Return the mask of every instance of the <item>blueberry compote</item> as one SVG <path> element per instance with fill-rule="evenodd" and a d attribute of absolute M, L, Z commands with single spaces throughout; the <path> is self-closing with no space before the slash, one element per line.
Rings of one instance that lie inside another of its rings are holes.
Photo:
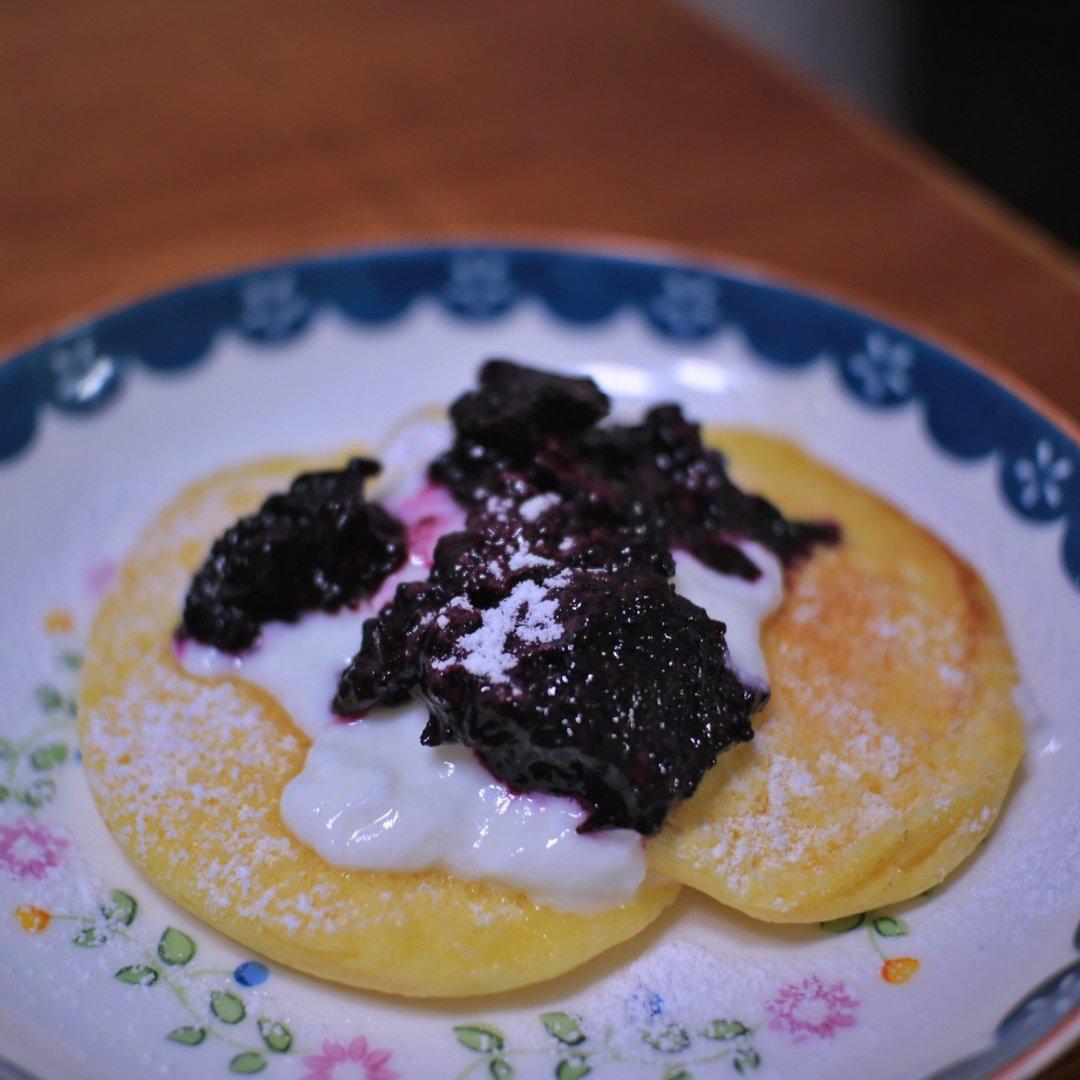
<path fill-rule="evenodd" d="M 755 540 L 788 564 L 839 537 L 835 526 L 788 521 L 765 499 L 744 493 L 729 480 L 722 455 L 703 446 L 699 429 L 672 404 L 655 407 L 637 425 L 600 425 L 611 403 L 591 380 L 554 376 L 496 359 L 483 366 L 477 389 L 460 397 L 451 408 L 455 443 L 430 466 L 431 479 L 447 486 L 467 512 L 466 527 L 439 540 L 428 580 L 401 584 L 390 603 L 364 625 L 362 648 L 342 676 L 333 707 L 342 715 L 358 715 L 416 694 L 430 710 L 424 743 L 459 742 L 474 748 L 492 773 L 511 788 L 574 797 L 590 810 L 584 829 L 627 827 L 648 835 L 658 830 L 673 802 L 690 795 L 720 752 L 753 736 L 749 716 L 766 701 L 767 690 L 742 683 L 731 669 L 723 625 L 673 589 L 673 550 L 687 550 L 711 569 L 753 580 L 760 572 L 738 542 Z"/>
<path fill-rule="evenodd" d="M 233 653 L 254 644 L 262 624 L 271 620 L 294 621 L 309 609 L 333 612 L 371 595 L 406 556 L 405 527 L 380 506 L 364 500 L 364 481 L 380 472 L 378 462 L 356 456 L 341 470 L 302 474 L 294 480 L 287 492 L 270 495 L 257 512 L 237 521 L 214 544 L 204 564 L 195 575 L 187 595 L 179 634 Z"/>

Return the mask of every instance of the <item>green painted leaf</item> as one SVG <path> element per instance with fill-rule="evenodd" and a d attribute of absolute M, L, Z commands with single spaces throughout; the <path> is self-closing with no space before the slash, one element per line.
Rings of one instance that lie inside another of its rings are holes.
<path fill-rule="evenodd" d="M 76 670 L 80 669 L 83 663 L 83 657 L 81 653 L 75 650 L 69 649 L 61 651 L 60 658 L 62 663 L 68 668 L 72 670 Z"/>
<path fill-rule="evenodd" d="M 906 936 L 909 932 L 908 925 L 903 920 L 889 916 L 879 916 L 872 920 L 873 930 L 879 935 L 885 937 L 895 937 Z"/>
<path fill-rule="evenodd" d="M 95 948 L 104 945 L 108 939 L 100 926 L 94 925 L 83 928 L 72 941 L 76 946 L 83 948 Z"/>
<path fill-rule="evenodd" d="M 37 771 L 47 771 L 67 760 L 69 747 L 63 743 L 57 742 L 36 748 L 29 756 L 30 765 Z"/>
<path fill-rule="evenodd" d="M 41 685 L 36 688 L 35 695 L 40 706 L 47 711 L 57 710 L 61 705 L 63 700 L 61 693 L 53 686 L 49 685 Z"/>
<path fill-rule="evenodd" d="M 6 738 L 0 737 L 0 760 L 11 760 L 17 757 L 17 751 L 13 743 Z"/>
<path fill-rule="evenodd" d="M 264 1017 L 258 1020 L 257 1025 L 259 1033 L 267 1047 L 274 1052 L 285 1053 L 291 1048 L 293 1040 L 292 1034 L 288 1027 L 281 1023 Z"/>
<path fill-rule="evenodd" d="M 190 1046 L 195 1046 L 201 1044 L 206 1037 L 206 1029 L 201 1027 L 193 1026 L 184 1026 L 175 1029 L 167 1034 L 166 1038 L 180 1044 Z"/>
<path fill-rule="evenodd" d="M 159 972 L 149 965 L 131 965 L 121 969 L 115 973 L 115 978 L 124 983 L 133 985 L 152 986 L 159 978 Z"/>
<path fill-rule="evenodd" d="M 834 933 L 845 933 L 858 928 L 864 923 L 866 917 L 864 913 L 860 913 L 820 923 L 820 929 L 827 932 Z"/>
<path fill-rule="evenodd" d="M 55 798 L 56 790 L 56 784 L 51 778 L 43 777 L 32 782 L 25 790 L 16 793 L 16 800 L 33 809 L 37 809 L 51 802 Z"/>
<path fill-rule="evenodd" d="M 556 1067 L 555 1074 L 556 1080 L 580 1080 L 593 1070 L 584 1057 L 576 1055 L 567 1059 L 561 1060 Z"/>
<path fill-rule="evenodd" d="M 712 1040 L 725 1041 L 730 1040 L 749 1033 L 749 1028 L 740 1021 L 725 1019 L 713 1019 L 699 1033 L 704 1037 Z"/>
<path fill-rule="evenodd" d="M 575 1046 L 585 1041 L 586 1037 L 581 1028 L 581 1019 L 565 1012 L 555 1011 L 541 1014 L 539 1018 L 547 1032 L 564 1045 Z"/>
<path fill-rule="evenodd" d="M 693 1080 L 693 1074 L 681 1066 L 676 1065 L 672 1065 L 664 1072 L 662 1080 Z"/>
<path fill-rule="evenodd" d="M 229 1067 L 232 1072 L 238 1074 L 252 1074 L 260 1072 L 266 1067 L 267 1062 L 264 1056 L 256 1051 L 245 1051 L 235 1056 L 230 1062 Z"/>
<path fill-rule="evenodd" d="M 246 1010 L 242 999 L 230 991 L 212 991 L 211 996 L 211 1012 L 225 1023 L 235 1024 L 243 1020 L 246 1014 Z"/>
<path fill-rule="evenodd" d="M 44 747 L 32 752 L 29 756 L 29 761 L 32 768 L 39 771 L 47 771 L 53 767 L 53 763 L 51 757 L 50 748 Z"/>
<path fill-rule="evenodd" d="M 158 955 L 164 963 L 172 966 L 185 965 L 193 958 L 196 952 L 196 945 L 193 939 L 187 934 L 173 927 L 168 927 L 161 936 L 157 948 Z"/>
<path fill-rule="evenodd" d="M 458 1042 L 469 1049 L 480 1052 L 486 1052 L 492 1050 L 502 1050 L 505 1046 L 505 1035 L 497 1026 L 478 1022 L 472 1024 L 455 1026 L 453 1030 Z"/>
<path fill-rule="evenodd" d="M 130 894 L 118 889 L 112 889 L 109 895 L 109 900 L 100 907 L 105 918 L 111 922 L 128 926 L 134 921 L 138 906 L 137 902 Z"/>
<path fill-rule="evenodd" d="M 746 1049 L 738 1053 L 733 1062 L 734 1067 L 738 1073 L 744 1073 L 759 1067 L 761 1063 L 761 1057 L 754 1049 Z"/>
<path fill-rule="evenodd" d="M 496 1080 L 511 1080 L 515 1075 L 515 1069 L 509 1062 L 502 1058 L 493 1058 L 488 1065 L 490 1075 Z"/>
<path fill-rule="evenodd" d="M 642 1041 L 656 1050 L 666 1053 L 679 1053 L 691 1044 L 691 1039 L 687 1031 L 674 1023 L 662 1029 L 641 1031 Z"/>
<path fill-rule="evenodd" d="M 0 803 L 5 802 L 8 798 L 10 794 L 10 790 L 4 785 L 0 784 Z"/>

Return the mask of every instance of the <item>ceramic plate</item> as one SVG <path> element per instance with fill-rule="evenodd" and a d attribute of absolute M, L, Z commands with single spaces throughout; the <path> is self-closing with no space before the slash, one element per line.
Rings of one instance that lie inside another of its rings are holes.
<path fill-rule="evenodd" d="M 322 1080 L 448 1077 L 676 1077 L 737 1076 L 980 1078 L 1031 1075 L 1080 1032 L 1080 731 L 1080 451 L 1070 435 L 999 384 L 926 341 L 826 300 L 703 265 L 565 250 L 450 246 L 376 251 L 305 261 L 198 284 L 82 324 L 0 366 L 0 636 L 0 1054 L 12 1075 L 226 1077 L 230 1071 Z M 425 403 L 446 403 L 469 383 L 481 359 L 498 354 L 587 373 L 630 404 L 676 398 L 702 421 L 751 425 L 797 439 L 814 454 L 894 501 L 976 564 L 997 596 L 1023 673 L 1028 754 L 998 826 L 977 854 L 933 896 L 830 927 L 771 928 L 684 892 L 650 930 L 567 977 L 513 994 L 434 1004 L 350 991 L 297 975 L 233 944 L 164 899 L 128 865 L 97 815 L 81 771 L 72 722 L 82 645 L 94 607 L 140 527 L 189 480 L 243 458 L 377 440 L 397 418 Z M 197 952 L 187 964 L 156 961 L 189 938 Z M 153 986 L 139 983 L 140 964 L 161 970 Z"/>

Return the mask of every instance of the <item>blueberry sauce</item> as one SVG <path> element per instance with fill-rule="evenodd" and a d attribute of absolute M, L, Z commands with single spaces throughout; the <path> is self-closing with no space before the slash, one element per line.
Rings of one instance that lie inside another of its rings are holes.
<path fill-rule="evenodd" d="M 648 835 L 658 830 L 673 802 L 689 796 L 720 752 L 753 736 L 749 717 L 768 698 L 766 689 L 742 683 L 733 672 L 723 625 L 673 589 L 674 549 L 684 549 L 713 570 L 753 581 L 760 573 L 741 542 L 756 541 L 788 566 L 839 535 L 832 525 L 790 522 L 763 498 L 743 493 L 728 477 L 723 456 L 703 446 L 699 429 L 673 405 L 656 406 L 637 425 L 597 425 L 610 409 L 608 399 L 591 380 L 550 375 L 499 360 L 483 366 L 478 386 L 451 406 L 455 443 L 430 466 L 431 480 L 446 486 L 468 514 L 464 528 L 439 539 L 428 579 L 400 584 L 391 602 L 365 624 L 361 649 L 342 675 L 333 708 L 350 717 L 417 695 L 430 712 L 422 741 L 433 746 L 453 741 L 472 747 L 491 772 L 512 789 L 575 797 L 590 811 L 582 830 L 626 827 Z"/>
<path fill-rule="evenodd" d="M 270 495 L 257 512 L 239 520 L 216 541 L 202 567 L 195 574 L 186 597 L 178 638 L 191 638 L 229 653 L 247 649 L 256 641 L 263 623 L 275 620 L 294 622 L 306 611 L 334 612 L 374 593 L 387 576 L 401 564 L 406 554 L 405 528 L 379 505 L 364 500 L 364 481 L 380 472 L 378 462 L 357 456 L 339 470 L 301 474 L 286 492 Z"/>

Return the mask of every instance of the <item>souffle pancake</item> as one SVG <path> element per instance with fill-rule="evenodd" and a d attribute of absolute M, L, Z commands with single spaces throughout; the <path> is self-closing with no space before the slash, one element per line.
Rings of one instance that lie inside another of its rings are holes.
<path fill-rule="evenodd" d="M 766 922 L 819 922 L 904 900 L 943 880 L 989 833 L 1023 752 L 1014 663 L 993 599 L 971 567 L 901 512 L 780 438 L 742 430 L 702 430 L 673 405 L 657 405 L 635 423 L 613 423 L 607 397 L 591 382 L 492 360 L 442 420 L 427 412 L 392 446 L 238 464 L 190 485 L 159 512 L 136 542 L 93 624 L 80 691 L 79 734 L 87 775 L 104 820 L 133 863 L 172 898 L 222 932 L 288 966 L 357 987 L 421 997 L 496 992 L 551 978 L 640 933 L 688 886 Z"/>

